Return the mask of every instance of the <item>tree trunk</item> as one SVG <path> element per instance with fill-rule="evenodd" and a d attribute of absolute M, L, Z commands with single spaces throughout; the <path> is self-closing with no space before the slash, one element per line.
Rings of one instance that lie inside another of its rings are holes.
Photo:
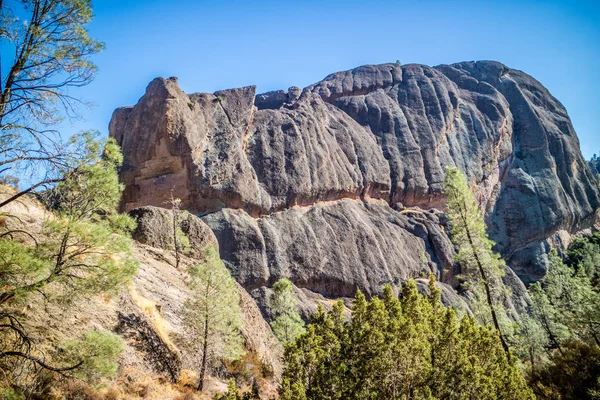
<path fill-rule="evenodd" d="M 509 354 L 509 348 L 503 336 L 500 326 L 493 303 L 490 287 L 484 267 L 480 259 L 470 231 L 466 216 L 467 210 L 468 209 L 463 200 L 463 206 L 460 214 L 469 243 L 472 252 L 478 267 L 485 289 L 487 302 L 490 309 L 494 326 L 498 333 L 504 350 L 507 355 Z"/>
<path fill-rule="evenodd" d="M 198 391 L 202 392 L 204 385 L 204 378 L 206 371 L 207 358 L 208 336 L 208 313 L 205 318 L 204 340 L 203 344 L 203 348 L 202 361 L 198 387 Z"/>
<path fill-rule="evenodd" d="M 535 358 L 533 348 L 534 347 L 530 346 L 529 351 L 530 360 L 531 366 L 531 375 L 534 376 L 535 376 Z"/>
<path fill-rule="evenodd" d="M 177 211 L 178 210 L 172 209 L 173 216 L 173 237 L 175 254 L 176 268 L 180 267 L 179 266 L 180 261 L 179 248 L 177 234 L 177 221 L 178 217 L 177 215 Z"/>
<path fill-rule="evenodd" d="M 554 344 L 561 354 L 562 355 L 564 354 L 561 346 L 556 337 L 553 333 L 550 327 L 546 313 L 542 310 L 539 310 L 541 314 L 539 318 L 543 328 L 548 336 L 551 343 Z"/>
<path fill-rule="evenodd" d="M 487 301 L 490 309 L 493 321 L 494 326 L 498 333 L 501 341 L 502 346 L 506 354 L 508 355 L 509 349 L 507 344 L 503 336 L 499 323 L 496 312 L 494 307 L 488 280 L 482 263 L 480 259 L 472 239 L 470 231 L 465 222 L 465 228 L 468 239 L 475 259 L 478 266 L 479 271 L 481 275 L 485 290 L 486 294 Z"/>
<path fill-rule="evenodd" d="M 34 185 L 27 189 L 20 192 L 1 202 L 0 203 L 0 208 L 8 204 L 26 194 L 30 192 L 40 186 L 52 183 L 58 183 L 64 180 L 64 178 L 59 178 L 61 179 L 48 179 L 38 183 Z"/>

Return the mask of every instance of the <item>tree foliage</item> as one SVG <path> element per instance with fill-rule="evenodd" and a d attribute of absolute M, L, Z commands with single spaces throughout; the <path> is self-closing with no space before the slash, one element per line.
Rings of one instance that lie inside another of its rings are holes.
<path fill-rule="evenodd" d="M 293 344 L 287 346 L 285 356 L 285 368 L 279 394 L 282 399 L 465 399 L 528 399 L 533 397 L 522 376 L 515 357 L 505 353 L 496 331 L 476 324 L 473 318 L 466 316 L 459 319 L 452 308 L 444 308 L 440 300 L 440 293 L 431 277 L 430 296 L 419 295 L 414 281 L 410 281 L 403 287 L 401 300 L 394 296 L 391 286 L 386 286 L 382 298 L 373 297 L 369 302 L 359 291 L 354 300 L 351 320 L 345 320 L 343 303 L 338 302 L 328 314 L 321 307 L 305 330 Z"/>
<path fill-rule="evenodd" d="M 238 359 L 244 354 L 243 341 L 241 334 L 241 318 L 240 299 L 235 282 L 219 257 L 219 253 L 215 246 L 210 246 L 205 250 L 204 262 L 188 268 L 189 280 L 189 285 L 193 292 L 192 297 L 185 302 L 182 311 L 185 324 L 192 337 L 196 338 L 192 345 L 197 350 L 201 351 L 200 374 L 198 390 L 202 391 L 205 375 L 213 362 L 217 359 L 234 360 Z"/>
<path fill-rule="evenodd" d="M 600 347 L 578 341 L 569 341 L 564 344 L 561 352 L 553 352 L 545 367 L 535 371 L 530 380 L 530 384 L 538 398 L 557 400 L 590 400 L 600 398 Z"/>
<path fill-rule="evenodd" d="M 545 277 L 530 287 L 531 305 L 528 315 L 523 316 L 520 326 L 521 355 L 528 368 L 529 381 L 536 394 L 541 398 L 558 399 L 595 399 L 600 393 L 600 294 L 597 282 L 598 234 L 589 237 L 576 239 L 565 254 L 566 264 L 556 251 L 550 254 L 550 267 Z"/>
<path fill-rule="evenodd" d="M 566 264 L 574 269 L 583 268 L 585 272 L 591 280 L 593 285 L 596 287 L 600 285 L 600 232 L 594 232 L 591 236 L 585 237 L 578 237 L 574 238 L 566 253 Z"/>
<path fill-rule="evenodd" d="M 594 155 L 590 161 L 589 160 L 589 165 L 592 171 L 595 175 L 600 176 L 600 159 L 595 153 Z"/>
<path fill-rule="evenodd" d="M 227 387 L 227 392 L 223 394 L 215 394 L 212 400 L 260 400 L 258 389 L 257 385 L 253 385 L 252 390 L 248 392 L 241 394 L 240 393 L 237 387 L 234 379 L 229 379 Z"/>
<path fill-rule="evenodd" d="M 475 198 L 468 185 L 465 175 L 456 168 L 448 167 L 446 173 L 444 193 L 447 197 L 447 214 L 451 227 L 451 239 L 458 251 L 455 257 L 455 262 L 459 263 L 463 277 L 469 286 L 474 298 L 472 308 L 480 321 L 486 325 L 493 325 L 498 332 L 504 349 L 508 353 L 508 347 L 505 336 L 506 315 L 504 306 L 507 302 L 507 290 L 502 281 L 505 271 L 505 265 L 499 254 L 493 251 L 494 243 L 488 237 L 484 220 Z"/>
<path fill-rule="evenodd" d="M 282 278 L 275 283 L 273 287 L 273 294 L 271 297 L 271 311 L 273 315 L 273 319 L 271 322 L 271 326 L 276 337 L 284 344 L 294 341 L 297 336 L 303 332 L 304 328 L 304 323 L 301 318 L 298 311 L 297 299 L 294 293 L 292 281 Z"/>
<path fill-rule="evenodd" d="M 532 314 L 540 323 L 546 333 L 551 347 L 561 351 L 561 343 L 573 340 L 600 345 L 600 295 L 583 267 L 575 270 L 564 264 L 562 259 L 554 252 L 551 256 L 551 264 L 547 275 L 539 282 L 533 285 L 530 289 L 532 297 Z"/>
<path fill-rule="evenodd" d="M 75 137 L 73 144 L 81 149 L 81 160 L 76 169 L 69 171 L 62 182 L 45 195 L 56 211 L 55 216 L 44 223 L 42 231 L 33 235 L 24 228 L 7 230 L 0 234 L 0 365 L 14 370 L 20 362 L 29 363 L 32 369 L 42 368 L 60 372 L 73 370 L 79 364 L 60 367 L 50 365 L 27 332 L 26 324 L 19 312 L 23 302 L 31 296 L 42 294 L 44 301 L 60 301 L 64 303 L 98 294 L 116 290 L 133 276 L 138 265 L 132 256 L 132 243 L 127 233 L 134 227 L 132 218 L 115 213 L 121 195 L 122 187 L 118 182 L 117 169 L 122 160 L 119 148 L 111 138 L 102 144 L 89 132 Z"/>
<path fill-rule="evenodd" d="M 73 340 L 67 340 L 61 344 L 61 353 L 59 358 L 66 364 L 72 364 L 81 363 L 80 367 L 74 370 L 73 375 L 77 378 L 93 385 L 100 383 L 103 379 L 116 377 L 118 369 L 118 360 L 124 348 L 123 341 L 120 337 L 112 333 L 93 330 L 86 333 L 82 338 Z"/>
<path fill-rule="evenodd" d="M 132 243 L 126 234 L 135 226 L 131 218 L 115 213 L 123 187 L 118 181 L 117 168 L 123 160 L 115 141 L 109 138 L 103 147 L 89 132 L 76 137 L 85 151 L 82 163 L 74 170 L 69 172 L 63 181 L 48 194 L 56 208 L 56 218 L 45 222 L 42 232 L 43 240 L 34 246 L 14 239 L 21 231 L 5 231 L 0 239 L 0 306 L 11 300 L 17 300 L 33 293 L 42 293 L 49 298 L 73 299 L 77 296 L 106 292 L 119 287 L 135 273 L 137 265 L 131 254 Z"/>
<path fill-rule="evenodd" d="M 93 17 L 90 0 L 10 0 L 0 3 L 0 38 L 5 56 L 13 52 L 12 59 L 0 73 L 0 175 L 14 174 L 18 171 L 35 171 L 47 175 L 27 191 L 44 184 L 58 181 L 65 170 L 74 167 L 70 163 L 75 152 L 70 152 L 53 126 L 59 123 L 64 115 L 72 117 L 77 115 L 77 105 L 82 102 L 73 95 L 70 89 L 86 85 L 94 78 L 96 67 L 89 58 L 103 49 L 103 44 L 91 39 L 85 26 Z"/>

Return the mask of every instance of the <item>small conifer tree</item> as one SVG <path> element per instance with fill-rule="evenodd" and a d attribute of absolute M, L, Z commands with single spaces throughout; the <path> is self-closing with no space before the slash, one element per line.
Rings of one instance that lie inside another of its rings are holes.
<path fill-rule="evenodd" d="M 118 370 L 118 360 L 124 348 L 123 341 L 120 337 L 112 333 L 93 330 L 86 333 L 82 338 L 74 340 L 68 340 L 62 343 L 62 353 L 60 357 L 67 364 L 81 363 L 80 367 L 74 370 L 73 376 L 89 384 L 98 384 L 105 378 L 112 378 L 116 377 Z"/>
<path fill-rule="evenodd" d="M 132 256 L 132 242 L 127 234 L 136 226 L 132 218 L 115 212 L 123 189 L 118 180 L 117 168 L 122 164 L 122 154 L 113 138 L 108 139 L 104 145 L 96 140 L 93 133 L 85 132 L 73 138 L 74 145 L 80 147 L 84 161 L 74 170 L 66 172 L 65 179 L 46 195 L 56 210 L 57 218 L 45 222 L 42 233 L 45 240 L 33 247 L 19 240 L 13 240 L 19 232 L 4 232 L 0 237 L 0 252 L 7 255 L 0 262 L 0 306 L 10 301 L 35 293 L 44 293 L 47 298 L 59 298 L 70 302 L 77 297 L 114 290 L 130 279 L 137 269 L 137 263 Z"/>
<path fill-rule="evenodd" d="M 175 256 L 175 267 L 178 268 L 181 260 L 181 254 L 189 250 L 190 246 L 189 238 L 188 238 L 181 228 L 181 223 L 187 215 L 187 211 L 181 211 L 181 199 L 171 196 L 171 199 L 167 202 L 171 209 L 172 219 L 172 239 Z"/>
<path fill-rule="evenodd" d="M 289 280 L 284 278 L 277 281 L 273 287 L 273 294 L 271 297 L 271 311 L 274 316 L 271 326 L 276 337 L 284 344 L 291 342 L 304 331 L 304 323 L 299 315 L 297 301 L 293 289 L 293 283 Z"/>
<path fill-rule="evenodd" d="M 217 247 L 211 246 L 206 249 L 204 262 L 188 268 L 189 280 L 189 287 L 193 290 L 192 297 L 185 302 L 182 310 L 185 325 L 193 337 L 198 338 L 192 345 L 201 351 L 200 372 L 198 390 L 203 391 L 204 379 L 211 362 L 217 358 L 228 360 L 235 360 L 240 358 L 244 353 L 241 331 L 242 322 L 241 317 L 240 299 L 235 282 L 219 257 Z"/>
<path fill-rule="evenodd" d="M 493 251 L 494 243 L 488 237 L 484 220 L 475 198 L 468 185 L 465 175 L 455 167 L 447 167 L 446 173 L 444 193 L 447 197 L 446 205 L 448 218 L 451 225 L 451 239 L 458 251 L 454 260 L 458 262 L 467 281 L 473 288 L 476 302 L 474 307 L 478 316 L 483 322 L 487 322 L 487 314 L 491 323 L 498 333 L 504 350 L 508 354 L 509 348 L 500 322 L 505 318 L 503 305 L 507 291 L 502 281 L 505 265 L 499 254 Z M 478 299 L 483 303 L 485 307 L 477 307 Z"/>

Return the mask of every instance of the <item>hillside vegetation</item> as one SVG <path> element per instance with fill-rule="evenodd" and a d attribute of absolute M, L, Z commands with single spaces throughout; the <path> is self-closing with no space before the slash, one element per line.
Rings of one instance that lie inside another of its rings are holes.
<path fill-rule="evenodd" d="M 93 13 L 91 0 L 25 0 L 0 3 L 0 37 L 15 56 L 2 64 L 0 88 L 0 398 L 9 400 L 42 399 L 60 400 L 193 399 L 235 400 L 556 399 L 600 399 L 600 258 L 598 158 L 585 162 L 566 109 L 533 77 L 492 60 L 436 66 L 390 64 L 368 65 L 332 74 L 308 87 L 258 94 L 253 86 L 208 93 L 183 93 L 175 78 L 153 80 L 136 106 L 115 109 L 107 138 L 96 132 L 82 132 L 67 139 L 57 130 L 63 118 L 75 118 L 83 99 L 74 98 L 72 89 L 91 83 L 97 70 L 91 58 L 105 47 L 87 32 Z"/>

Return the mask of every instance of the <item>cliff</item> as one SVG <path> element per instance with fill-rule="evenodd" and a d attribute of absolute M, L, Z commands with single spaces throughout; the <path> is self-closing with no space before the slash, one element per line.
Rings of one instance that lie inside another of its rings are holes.
<path fill-rule="evenodd" d="M 452 247 L 445 230 L 443 184 L 445 166 L 457 166 L 467 174 L 487 219 L 490 234 L 511 269 L 527 284 L 542 277 L 548 265 L 547 252 L 558 238 L 592 226 L 600 200 L 596 181 L 580 152 L 578 140 L 564 107 L 534 78 L 496 62 L 482 61 L 436 66 L 387 64 L 367 66 L 328 75 L 324 80 L 301 90 L 297 88 L 256 95 L 255 86 L 207 93 L 184 94 L 174 78 L 153 80 L 136 106 L 116 109 L 110 124 L 110 134 L 121 144 L 125 159 L 121 177 L 126 186 L 122 207 L 126 211 L 145 205 L 164 206 L 171 195 L 182 199 L 184 208 L 198 214 L 216 235 L 222 256 L 239 282 L 260 302 L 263 291 L 280 277 L 287 277 L 310 296 L 351 297 L 357 287 L 368 293 L 377 293 L 384 282 L 399 282 L 431 271 L 447 284 L 453 284 Z M 524 289 L 509 270 L 508 278 L 517 291 Z"/>

